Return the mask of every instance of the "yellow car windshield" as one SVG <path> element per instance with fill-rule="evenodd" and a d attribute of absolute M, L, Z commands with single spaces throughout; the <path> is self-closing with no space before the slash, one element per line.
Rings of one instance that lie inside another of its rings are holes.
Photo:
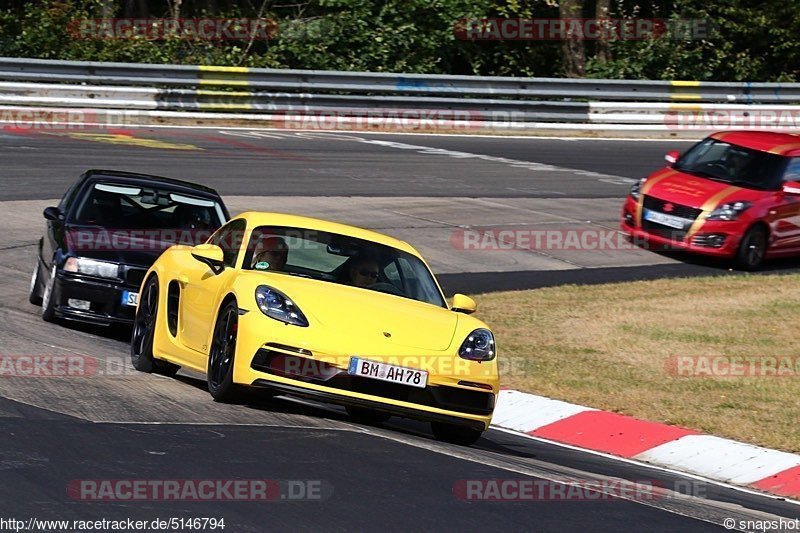
<path fill-rule="evenodd" d="M 322 231 L 288 227 L 262 226 L 253 230 L 244 258 L 243 268 L 282 273 L 358 287 L 412 299 L 443 307 L 447 305 L 430 271 L 421 260 L 413 255 L 395 248 L 358 238 Z"/>

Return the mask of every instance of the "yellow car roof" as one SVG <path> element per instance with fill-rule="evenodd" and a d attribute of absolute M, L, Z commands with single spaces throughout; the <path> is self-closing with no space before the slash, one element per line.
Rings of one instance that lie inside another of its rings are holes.
<path fill-rule="evenodd" d="M 322 231 L 349 236 L 381 244 L 404 251 L 421 258 L 420 254 L 410 245 L 406 242 L 381 233 L 357 227 L 316 218 L 275 212 L 265 212 L 247 211 L 233 217 L 230 219 L 246 219 L 249 229 L 261 226 L 281 226 Z"/>

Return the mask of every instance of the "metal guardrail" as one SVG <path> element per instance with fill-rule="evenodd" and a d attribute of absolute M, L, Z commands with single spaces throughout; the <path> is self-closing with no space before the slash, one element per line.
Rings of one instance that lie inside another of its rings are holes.
<path fill-rule="evenodd" d="M 338 117 L 394 117 L 410 111 L 423 120 L 427 111 L 458 123 L 486 123 L 497 129 L 529 128 L 538 123 L 580 125 L 673 127 L 677 114 L 708 113 L 728 116 L 731 122 L 759 113 L 798 115 L 797 124 L 788 124 L 789 129 L 800 125 L 800 84 L 609 80 L 423 75 L 221 67 L 58 61 L 0 57 L 0 106 L 81 109 L 141 112 L 151 118 L 166 113 L 203 113 L 207 116 L 237 118 L 250 121 L 263 117 L 333 114 Z M 712 126 L 725 127 L 720 121 Z"/>
<path fill-rule="evenodd" d="M 228 92 L 190 89 L 100 86 L 6 82 L 0 82 L 0 104 L 34 106 L 61 106 L 87 108 L 186 111 L 211 111 L 237 113 L 304 113 L 354 115 L 401 113 L 405 111 L 446 113 L 455 118 L 466 120 L 481 120 L 491 116 L 514 116 L 516 120 L 586 121 L 590 106 L 584 102 L 566 102 L 534 100 L 461 99 L 457 98 L 318 94 L 247 91 Z"/>
<path fill-rule="evenodd" d="M 541 99 L 574 99 L 616 101 L 675 101 L 713 103 L 800 103 L 800 83 L 778 83 L 612 80 L 463 76 L 298 70 L 261 69 L 254 68 L 59 61 L 12 58 L 0 58 L 0 80 L 14 81 L 65 82 L 156 87 L 220 87 L 262 90 L 322 93 L 421 95 L 448 97 L 509 97 Z"/>

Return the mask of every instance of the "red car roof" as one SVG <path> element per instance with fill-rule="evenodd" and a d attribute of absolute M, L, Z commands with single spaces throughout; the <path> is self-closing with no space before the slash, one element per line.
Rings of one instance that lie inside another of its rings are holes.
<path fill-rule="evenodd" d="M 800 135 L 794 134 L 774 132 L 750 131 L 729 131 L 712 134 L 711 137 L 715 139 L 760 151 L 783 155 L 800 155 Z"/>

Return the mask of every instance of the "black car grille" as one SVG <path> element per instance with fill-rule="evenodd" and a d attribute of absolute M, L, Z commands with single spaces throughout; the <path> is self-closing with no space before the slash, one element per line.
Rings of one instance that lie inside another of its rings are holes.
<path fill-rule="evenodd" d="M 128 268 L 126 274 L 125 281 L 126 279 L 127 284 L 135 286 L 140 287 L 144 279 L 147 269 L 135 268 Z"/>
<path fill-rule="evenodd" d="M 663 213 L 693 221 L 702 213 L 702 209 L 687 206 L 671 202 L 650 196 L 644 195 L 643 207 L 648 210 Z M 644 219 L 644 214 L 641 223 L 642 229 L 654 235 L 676 241 L 683 241 L 687 235 L 690 225 L 689 223 L 682 229 L 674 228 L 650 221 Z M 670 204 L 670 209 L 665 209 L 666 204 Z"/>
<path fill-rule="evenodd" d="M 699 216 L 703 209 L 696 208 L 675 203 L 650 196 L 645 195 L 643 204 L 646 209 L 663 213 L 687 219 L 694 221 Z M 671 204 L 672 209 L 668 211 L 663 208 L 667 204 Z"/>

